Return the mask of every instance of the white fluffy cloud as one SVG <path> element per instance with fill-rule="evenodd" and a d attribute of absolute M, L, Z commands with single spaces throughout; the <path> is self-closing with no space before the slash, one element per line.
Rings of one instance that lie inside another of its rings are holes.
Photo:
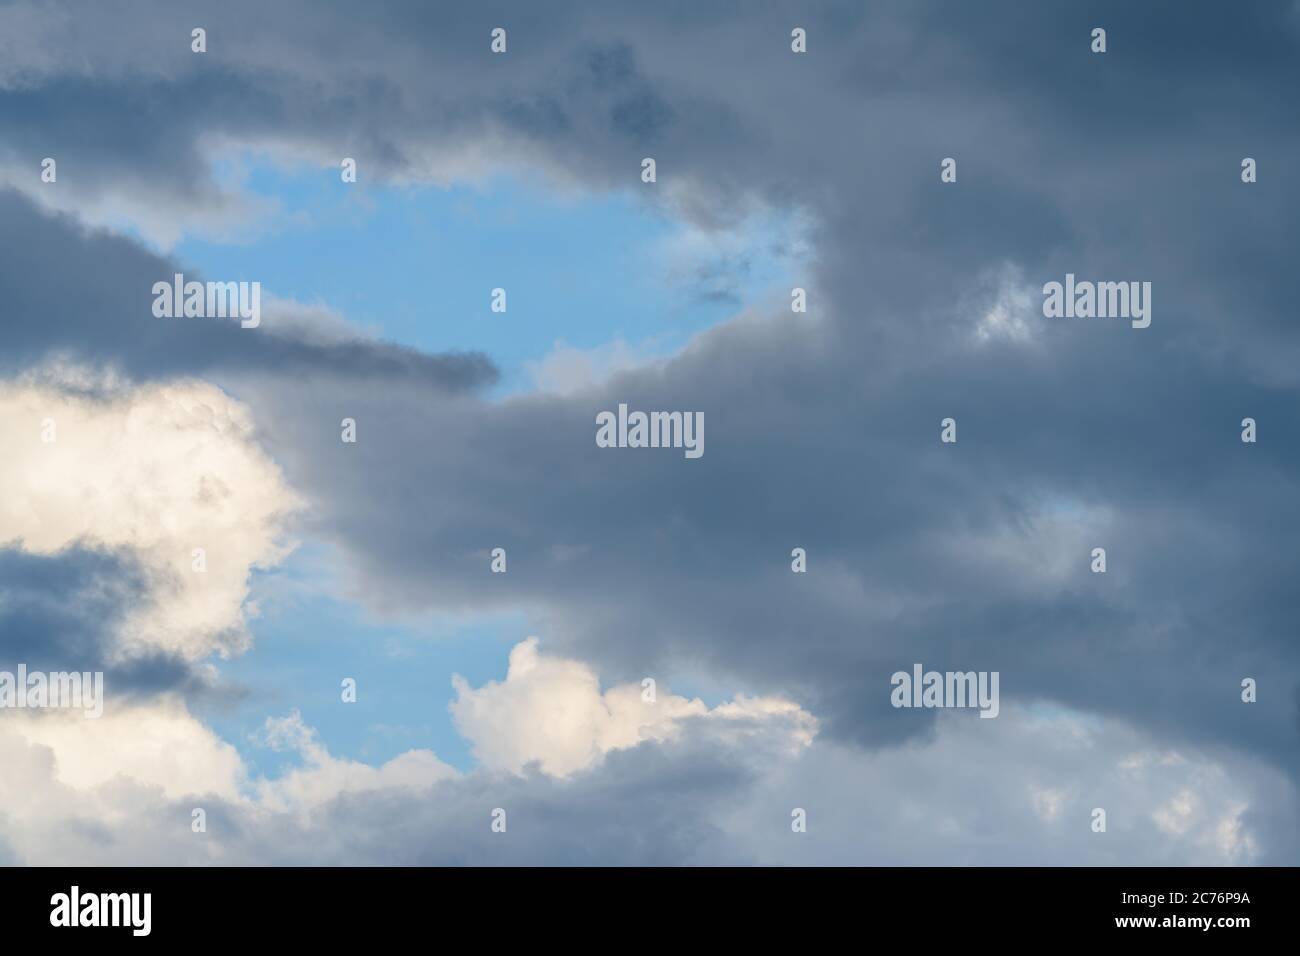
<path fill-rule="evenodd" d="M 506 679 L 474 690 L 458 674 L 452 681 L 458 696 L 450 707 L 460 733 L 471 742 L 475 756 L 485 767 L 516 772 L 535 761 L 545 773 L 561 777 L 590 767 L 611 751 L 633 747 L 644 741 L 660 741 L 677 737 L 689 722 L 707 732 L 734 737 L 760 733 L 773 734 L 792 748 L 810 743 L 816 731 L 816 719 L 792 702 L 778 698 L 740 698 L 710 710 L 701 700 L 678 697 L 656 687 L 653 703 L 644 698 L 642 685 L 626 684 L 601 692 L 597 674 L 584 662 L 543 656 L 537 638 L 530 638 L 511 649 Z"/>
<path fill-rule="evenodd" d="M 190 380 L 132 387 L 80 370 L 50 370 L 17 382 L 0 382 L 0 439 L 7 461 L 0 473 L 0 545 L 49 556 L 75 545 L 122 552 L 140 563 L 147 575 L 149 594 L 145 605 L 133 611 L 117 636 L 119 652 L 155 647 L 197 660 L 215 651 L 238 651 L 248 644 L 245 601 L 251 569 L 276 563 L 286 552 L 280 541 L 283 520 L 299 504 L 275 465 L 255 442 L 252 419 L 247 409 L 215 386 Z M 203 549 L 206 572 L 194 571 L 194 550 Z"/>
<path fill-rule="evenodd" d="M 457 678 L 456 717 L 484 759 L 482 767 L 464 776 L 427 750 L 409 750 L 378 767 L 333 756 L 297 712 L 267 720 L 256 744 L 296 755 L 299 764 L 274 777 L 256 776 L 240 756 L 171 695 L 106 710 L 102 719 L 84 719 L 79 712 L 10 711 L 0 714 L 0 759 L 7 770 L 0 782 L 0 851 L 26 863 L 268 862 L 277 833 L 288 828 L 324 853 L 352 838 L 332 831 L 338 811 L 368 813 L 372 800 L 402 807 L 424 806 L 436 786 L 458 788 L 439 792 L 459 806 L 479 800 L 473 794 L 493 788 L 501 770 L 518 770 L 535 760 L 549 777 L 568 775 L 580 789 L 586 780 L 578 771 L 595 768 L 604 753 L 686 737 L 696 744 L 733 750 L 742 741 L 761 744 L 752 751 L 788 756 L 811 741 L 816 721 L 794 704 L 777 699 L 740 698 L 716 708 L 665 693 L 653 704 L 642 702 L 640 686 L 626 685 L 601 693 L 595 672 L 582 662 L 544 658 L 533 638 L 514 647 L 506 680 L 474 691 Z M 198 806 L 212 816 L 211 832 L 196 836 L 190 829 L 191 811 Z M 517 794 L 541 786 L 547 776 L 534 775 L 510 785 Z M 232 847 L 227 836 L 235 832 L 257 834 L 252 845 Z M 386 859 L 358 859 L 351 862 L 394 862 Z"/>
<path fill-rule="evenodd" d="M 77 790 L 92 790 L 120 776 L 146 786 L 159 788 L 166 797 L 210 793 L 234 800 L 239 794 L 245 778 L 245 767 L 236 749 L 221 739 L 189 713 L 183 702 L 169 695 L 144 704 L 118 702 L 97 719 L 85 719 L 79 711 L 53 710 L 10 710 L 0 719 L 0 733 L 46 752 L 51 780 Z"/>

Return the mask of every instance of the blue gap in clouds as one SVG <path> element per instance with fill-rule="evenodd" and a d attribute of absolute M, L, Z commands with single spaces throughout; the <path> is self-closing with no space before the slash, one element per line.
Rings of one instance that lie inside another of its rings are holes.
<path fill-rule="evenodd" d="M 665 253 L 684 227 L 664 219 L 630 193 L 555 197 L 512 178 L 496 177 L 476 186 L 405 187 L 366 185 L 364 166 L 355 184 L 341 183 L 338 168 L 282 169 L 267 163 L 241 161 L 216 170 L 225 185 L 278 201 L 282 214 L 235 242 L 188 238 L 174 250 L 181 262 L 211 279 L 261 281 L 264 293 L 330 306 L 352 322 L 377 330 L 382 337 L 431 352 L 452 349 L 485 351 L 503 370 L 502 394 L 529 386 L 523 363 L 546 356 L 558 341 L 584 350 L 622 339 L 642 353 L 667 354 L 683 346 L 693 334 L 724 321 L 755 297 L 789 279 L 775 250 L 788 244 L 777 223 L 753 224 L 744 235 L 742 251 L 712 257 L 705 248 L 697 261 Z M 507 313 L 490 311 L 491 289 L 507 290 Z"/>
<path fill-rule="evenodd" d="M 457 732 L 448 707 L 455 696 L 450 677 L 459 672 L 474 689 L 506 678 L 510 649 L 532 633 L 522 613 L 491 614 L 444 624 L 380 624 L 372 621 L 355 605 L 330 596 L 331 587 L 316 570 L 321 548 L 306 544 L 273 571 L 254 571 L 251 596 L 264 611 L 249 622 L 255 642 L 244 654 L 216 663 L 221 689 L 240 691 L 238 698 L 199 699 L 191 708 L 222 739 L 234 745 L 254 772 L 273 777 L 301 763 L 296 753 L 275 751 L 257 742 L 268 718 L 284 718 L 296 709 L 331 755 L 377 766 L 412 748 L 432 750 L 440 760 L 466 772 L 476 765 L 467 743 Z M 710 708 L 732 699 L 740 688 L 720 686 L 704 676 L 681 673 L 657 673 L 658 693 L 701 698 Z M 357 701 L 344 704 L 341 683 L 346 676 L 357 680 Z M 556 653 L 541 631 L 542 653 Z M 612 684 L 599 674 L 602 692 Z"/>
<path fill-rule="evenodd" d="M 410 749 L 429 749 L 448 764 L 467 771 L 474 763 L 467 744 L 457 733 L 447 706 L 453 698 L 451 675 L 459 672 L 474 688 L 506 676 L 509 649 L 528 635 L 522 614 L 484 615 L 469 622 L 427 625 L 374 623 L 352 604 L 332 597 L 311 568 L 314 548 L 308 546 L 294 553 L 276 571 L 254 572 L 253 597 L 263 608 L 262 615 L 249 621 L 254 645 L 241 655 L 217 663 L 222 689 L 240 688 L 244 695 L 235 701 L 210 700 L 194 706 L 196 714 L 237 749 L 254 770 L 272 776 L 300 762 L 296 754 L 275 751 L 253 742 L 268 718 L 283 718 L 296 708 L 331 755 L 377 766 Z M 346 676 L 357 680 L 357 702 L 343 703 L 341 683 Z M 299 596 L 292 596 L 297 587 L 306 588 Z"/>

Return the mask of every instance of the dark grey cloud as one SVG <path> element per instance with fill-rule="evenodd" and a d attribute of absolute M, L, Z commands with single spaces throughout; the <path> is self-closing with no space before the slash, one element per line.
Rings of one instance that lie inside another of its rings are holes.
<path fill-rule="evenodd" d="M 357 417 L 361 438 L 353 449 L 322 427 L 282 464 L 321 500 L 336 503 L 316 530 L 346 544 L 375 603 L 445 608 L 523 604 L 548 617 L 545 634 L 622 680 L 675 661 L 698 661 L 769 690 L 793 690 L 839 734 L 869 743 L 920 730 L 917 714 L 891 710 L 885 693 L 889 674 L 916 659 L 943 669 L 1001 669 L 1004 695 L 1049 699 L 1156 722 L 1174 736 L 1206 736 L 1290 761 L 1295 751 L 1296 659 L 1285 638 L 1295 613 L 1287 500 L 1295 491 L 1293 404 L 1273 389 L 1237 388 L 1184 367 L 1150 393 L 1142 360 L 1084 362 L 1068 375 L 1038 356 L 955 351 L 904 387 L 860 382 L 854 368 L 811 349 L 791 326 L 723 329 L 663 375 L 625 375 L 598 394 L 488 406 L 466 402 L 409 415 L 417 395 L 367 396 L 336 390 L 256 400 L 280 410 L 268 429 L 272 448 L 346 412 Z M 707 452 L 695 462 L 675 452 L 608 452 L 594 446 L 594 414 L 620 401 L 637 408 L 680 407 L 705 410 Z M 1261 456 L 1238 440 L 1240 407 L 1255 413 L 1278 437 Z M 1238 682 L 1268 670 L 1269 699 L 1247 709 L 1238 700 Z M 486 551 L 501 545 L 511 555 L 508 575 L 489 575 Z M 939 420 L 950 413 L 960 422 L 957 446 L 938 445 Z M 809 549 L 811 573 L 791 575 L 788 554 L 795 545 Z M 1089 573 L 1089 551 L 1100 544 L 1110 552 L 1107 576 Z M 1070 567 L 1066 576 L 1043 573 L 1033 563 L 1040 550 Z M 782 355 L 782 367 L 745 365 L 737 355 Z M 384 506 L 388 501 L 408 501 L 426 521 Z"/>
<path fill-rule="evenodd" d="M 16 192 L 0 190 L 0 231 L 5 251 L 0 267 L 0 293 L 5 303 L 4 351 L 0 358 L 0 368 L 11 373 L 53 357 L 113 367 L 134 378 L 205 375 L 251 370 L 290 376 L 318 373 L 370 380 L 414 380 L 440 392 L 473 389 L 495 382 L 498 371 L 488 358 L 478 353 L 424 354 L 397 344 L 366 339 L 308 340 L 292 329 L 278 333 L 274 307 L 263 298 L 261 327 L 244 329 L 236 321 L 213 319 L 158 319 L 152 314 L 154 282 L 171 282 L 178 271 L 189 281 L 209 278 L 197 270 L 148 251 L 128 239 L 100 231 L 84 231 L 67 217 L 44 215 Z"/>
<path fill-rule="evenodd" d="M 117 629 L 122 626 L 130 609 L 148 598 L 147 578 L 141 568 L 127 556 L 78 546 L 50 556 L 9 549 L 0 550 L 0 669 L 14 674 L 18 665 L 26 665 L 29 672 L 103 672 L 105 692 L 110 704 L 173 690 L 202 696 L 212 693 L 188 661 L 155 649 L 124 656 L 116 652 Z"/>

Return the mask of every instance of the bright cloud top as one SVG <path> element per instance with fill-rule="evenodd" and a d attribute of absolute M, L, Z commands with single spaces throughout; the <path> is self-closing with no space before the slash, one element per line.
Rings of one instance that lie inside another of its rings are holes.
<path fill-rule="evenodd" d="M 535 761 L 546 774 L 562 777 L 594 766 L 607 753 L 637 746 L 640 742 L 672 740 L 693 720 L 701 730 L 733 738 L 769 733 L 792 751 L 811 742 L 818 726 L 815 718 L 791 701 L 776 697 L 737 697 L 735 701 L 710 709 L 702 701 L 655 691 L 653 700 L 648 700 L 648 687 L 625 683 L 602 692 L 594 669 L 580 661 L 545 657 L 535 636 L 513 647 L 506 678 L 475 690 L 457 674 L 452 681 L 458 697 L 450 704 L 458 729 L 472 743 L 474 754 L 485 767 L 517 772 Z"/>

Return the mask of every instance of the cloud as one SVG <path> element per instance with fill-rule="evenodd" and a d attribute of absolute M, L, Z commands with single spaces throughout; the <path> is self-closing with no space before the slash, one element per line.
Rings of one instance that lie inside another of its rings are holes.
<path fill-rule="evenodd" d="M 9 462 L 0 478 L 0 541 L 25 553 L 52 556 L 77 546 L 127 554 L 140 565 L 143 588 L 136 604 L 117 623 L 115 649 L 128 658 L 141 651 L 164 651 L 190 660 L 243 649 L 249 641 L 245 604 L 251 570 L 277 563 L 286 552 L 280 540 L 286 518 L 301 504 L 257 443 L 249 411 L 214 386 L 193 380 L 129 388 L 107 379 L 86 392 L 54 371 L 18 382 L 0 382 L 0 441 L 9 451 Z"/>
<path fill-rule="evenodd" d="M 86 792 L 110 785 L 121 776 L 136 785 L 157 789 L 168 799 L 209 793 L 225 799 L 238 799 L 247 772 L 236 749 L 221 739 L 189 713 L 181 699 L 169 694 L 144 703 L 106 707 L 102 717 L 87 720 L 79 711 L 14 711 L 5 713 L 0 727 L 4 734 L 24 740 L 27 746 L 48 755 L 39 762 L 49 770 L 49 784 Z"/>
<path fill-rule="evenodd" d="M 296 710 L 283 718 L 268 718 L 259 739 L 262 744 L 276 750 L 295 752 L 303 762 L 303 766 L 291 769 L 278 778 L 257 781 L 255 801 L 259 809 L 280 812 L 306 813 L 345 794 L 398 790 L 426 790 L 438 781 L 456 778 L 456 771 L 427 750 L 410 750 L 377 767 L 332 756 Z"/>
<path fill-rule="evenodd" d="M 617 373 L 640 366 L 654 363 L 654 359 L 644 355 L 621 339 L 589 349 L 579 349 L 557 340 L 552 351 L 540 359 L 525 363 L 535 390 L 543 393 L 569 395 L 586 390 L 604 382 Z"/>
<path fill-rule="evenodd" d="M 178 697 L 168 695 L 91 720 L 63 712 L 11 712 L 0 723 L 0 758 L 10 770 L 0 784 L 0 819 L 15 835 L 9 850 L 21 861 L 100 863 L 115 861 L 271 863 L 281 859 L 330 863 L 470 862 L 478 840 L 466 822 L 479 818 L 485 835 L 497 800 L 526 833 L 500 860 L 613 859 L 645 838 L 603 806 L 603 821 L 582 812 L 603 804 L 608 788 L 642 793 L 657 861 L 703 850 L 686 837 L 711 826 L 695 818 L 694 798 L 681 807 L 691 818 L 680 822 L 648 800 L 653 791 L 667 793 L 704 770 L 692 789 L 702 788 L 710 804 L 751 773 L 731 754 L 782 760 L 811 740 L 812 720 L 786 702 L 739 700 L 711 711 L 696 701 L 664 695 L 658 700 L 669 716 L 649 719 L 636 715 L 641 688 L 613 688 L 603 697 L 609 708 L 598 714 L 583 694 L 599 696 L 594 674 L 577 662 L 541 659 L 531 641 L 517 646 L 506 681 L 474 692 L 460 684 L 458 706 L 474 733 L 487 729 L 519 748 L 539 748 L 560 755 L 504 775 L 492 764 L 461 775 L 427 750 L 410 750 L 377 767 L 332 755 L 296 711 L 266 721 L 257 743 L 295 756 L 297 763 L 276 776 L 256 776 L 234 750 L 191 715 Z M 672 738 L 674 750 L 625 765 L 610 779 L 585 777 L 583 768 L 554 766 L 585 732 L 593 732 L 610 755 Z M 540 715 L 529 707 L 539 693 L 560 695 L 595 718 L 594 727 L 561 726 L 538 737 L 529 725 Z M 204 809 L 209 829 L 199 834 L 189 828 L 194 808 Z M 416 825 L 421 835 L 387 842 L 408 825 Z M 579 830 L 594 828 L 604 830 L 591 845 Z M 495 710 L 489 729 L 481 722 L 486 708 Z M 713 766 L 701 767 L 701 753 L 712 753 Z M 562 833 L 548 834 L 548 817 Z"/>
<path fill-rule="evenodd" d="M 154 283 L 181 273 L 189 280 L 208 278 L 178 262 L 151 252 L 126 237 L 88 230 L 67 216 L 49 216 L 15 192 L 0 189 L 0 288 L 6 289 L 6 349 L 0 357 L 0 374 L 11 375 L 36 365 L 61 363 L 110 372 L 134 381 L 197 375 L 220 382 L 241 374 L 420 383 L 443 395 L 476 390 L 497 381 L 497 368 L 481 353 L 424 354 L 407 347 L 375 339 L 364 331 L 347 332 L 329 312 L 274 296 L 274 289 L 267 286 L 263 327 L 243 330 L 238 322 L 218 319 L 158 319 L 152 313 Z"/>
<path fill-rule="evenodd" d="M 747 791 L 723 827 L 730 834 L 756 833 L 750 847 L 761 863 L 794 865 L 1134 865 L 1249 865 L 1293 859 L 1298 849 L 1292 836 L 1279 833 L 1271 843 L 1262 836 L 1271 829 L 1268 813 L 1294 814 L 1297 792 L 1284 773 L 1236 753 L 1172 749 L 1122 723 L 1067 710 L 1011 708 L 991 722 L 954 712 L 939 717 L 933 736 L 923 743 L 865 753 L 825 740 L 775 768 L 762 784 Z M 807 811 L 807 834 L 777 833 L 774 820 L 797 806 Z M 1106 810 L 1106 832 L 1092 830 L 1095 808 Z"/>
<path fill-rule="evenodd" d="M 1294 837 L 1265 841 L 1274 814 L 1294 814 L 1296 793 L 1283 775 L 1240 756 L 1168 751 L 1124 725 L 1070 712 L 1037 715 L 1012 707 L 993 722 L 945 715 L 930 742 L 869 753 L 822 740 L 794 748 L 741 745 L 711 733 L 708 719 L 685 722 L 681 734 L 610 750 L 603 761 L 558 777 L 538 769 L 501 773 L 485 768 L 458 775 L 427 751 L 412 751 L 376 768 L 331 756 L 297 714 L 267 721 L 264 742 L 298 753 L 303 764 L 273 778 L 253 778 L 229 749 L 180 708 L 172 704 L 112 719 L 50 729 L 49 716 L 0 724 L 0 756 L 8 770 L 0 782 L 0 816 L 14 863 L 271 865 L 718 864 L 967 865 L 971 864 L 1084 865 L 1223 865 L 1276 862 L 1294 858 Z M 1091 810 L 1107 809 L 1107 832 L 1093 833 Z M 190 830 L 195 807 L 206 811 L 207 832 Z M 805 834 L 790 829 L 795 807 L 808 816 Z M 506 811 L 506 832 L 490 830 L 495 810 Z"/>
<path fill-rule="evenodd" d="M 793 749 L 811 742 L 816 730 L 816 719 L 791 702 L 777 698 L 745 698 L 710 709 L 699 699 L 688 699 L 654 689 L 653 699 L 647 699 L 648 688 L 640 683 L 615 686 L 601 693 L 596 673 L 583 662 L 542 656 L 537 638 L 530 638 L 512 648 L 506 680 L 475 689 L 457 674 L 452 681 L 458 697 L 449 705 L 459 731 L 471 744 L 477 761 L 487 769 L 517 772 L 536 761 L 543 773 L 561 777 L 592 767 L 611 751 L 631 748 L 643 742 L 672 739 L 689 727 L 692 733 L 724 731 L 740 739 L 761 734 L 786 737 L 785 744 Z"/>

